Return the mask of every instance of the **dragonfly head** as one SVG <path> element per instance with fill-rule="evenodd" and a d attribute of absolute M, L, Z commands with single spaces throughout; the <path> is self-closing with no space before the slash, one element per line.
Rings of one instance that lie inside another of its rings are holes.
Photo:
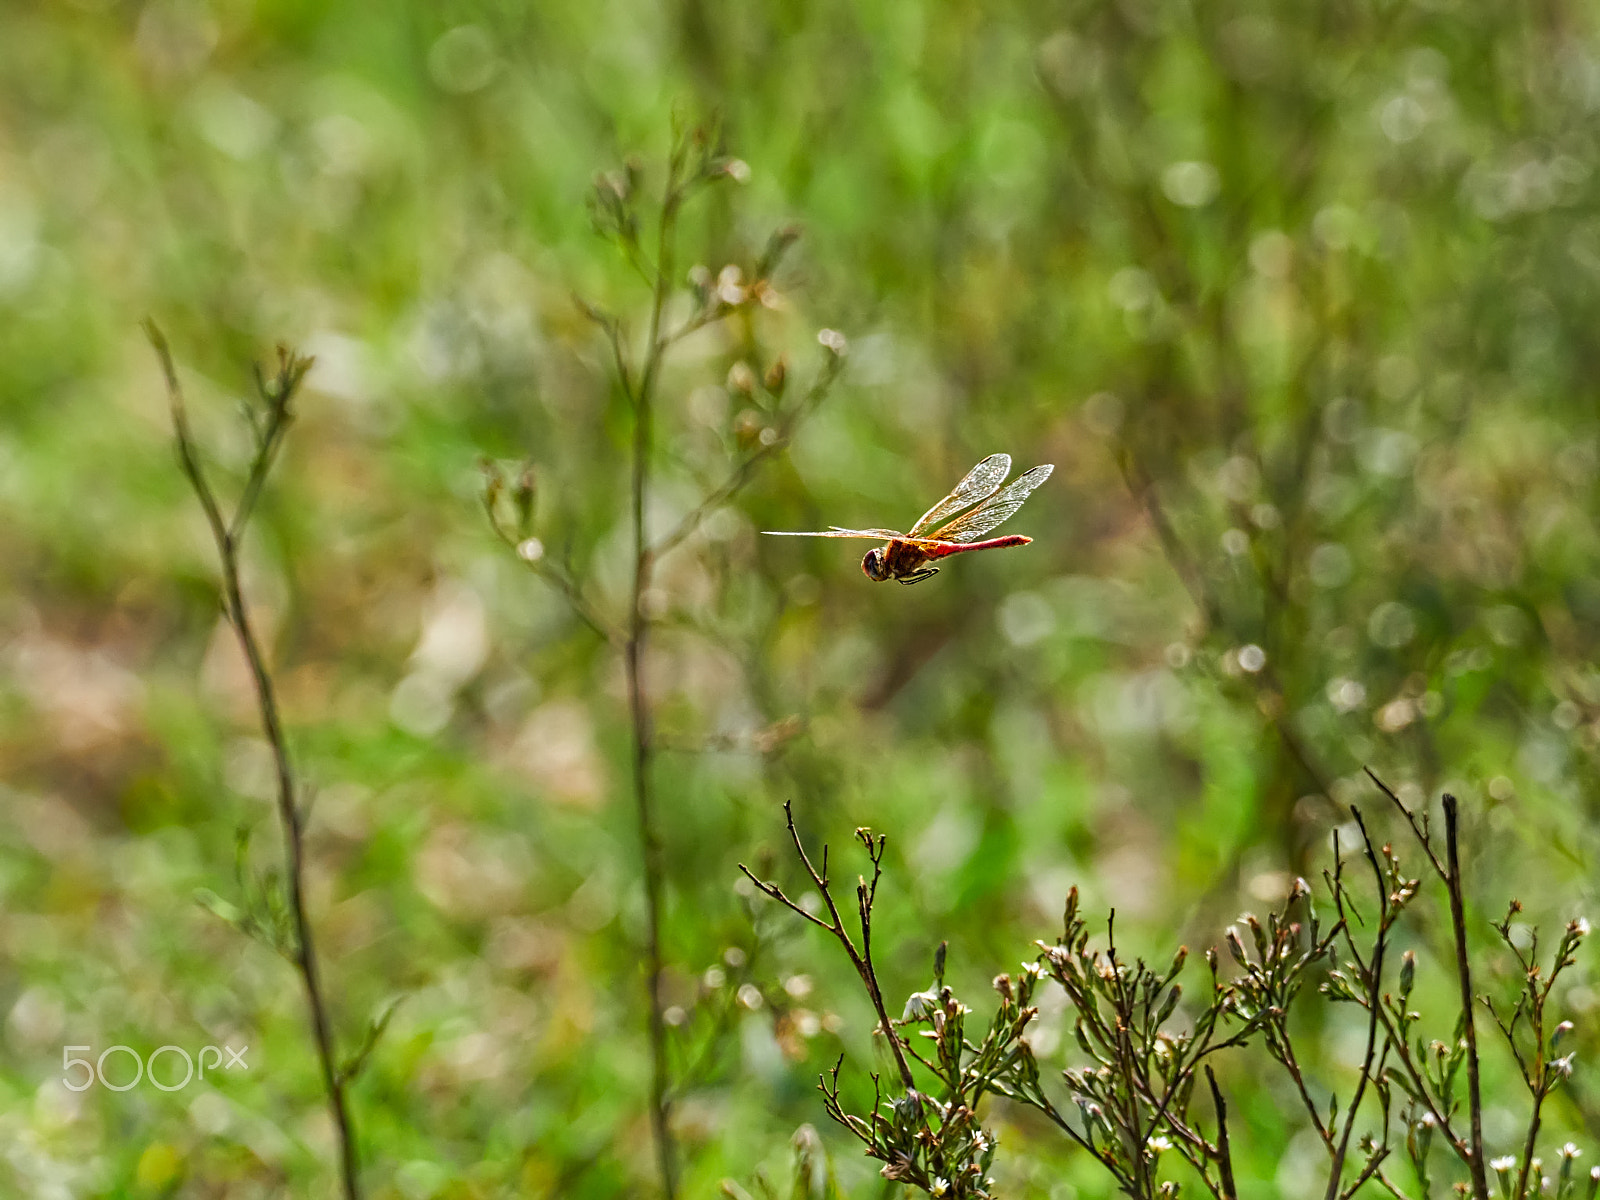
<path fill-rule="evenodd" d="M 873 548 L 866 553 L 862 561 L 862 569 L 869 579 L 880 582 L 888 580 L 891 576 L 884 552 L 882 548 Z"/>

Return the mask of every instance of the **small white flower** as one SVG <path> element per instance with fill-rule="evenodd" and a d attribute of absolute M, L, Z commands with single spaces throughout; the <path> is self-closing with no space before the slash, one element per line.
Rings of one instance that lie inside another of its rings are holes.
<path fill-rule="evenodd" d="M 1571 1160 L 1581 1156 L 1582 1150 L 1570 1141 L 1562 1146 L 1558 1152 L 1563 1159 Z"/>
<path fill-rule="evenodd" d="M 1158 1135 L 1150 1138 L 1147 1143 L 1147 1145 L 1152 1155 L 1158 1155 L 1170 1149 L 1172 1144 L 1167 1137 Z"/>
<path fill-rule="evenodd" d="M 819 331 L 817 338 L 819 343 L 837 357 L 844 357 L 848 351 L 848 344 L 844 335 L 836 330 L 825 328 Z"/>
<path fill-rule="evenodd" d="M 929 1194 L 934 1197 L 942 1197 L 950 1194 L 950 1186 L 948 1181 L 942 1177 L 935 1177 Z"/>
<path fill-rule="evenodd" d="M 716 280 L 716 295 L 721 302 L 730 306 L 737 306 L 743 303 L 747 296 L 747 291 L 742 282 L 742 271 L 737 265 L 729 264 L 722 269 Z"/>
<path fill-rule="evenodd" d="M 1573 924 L 1576 932 L 1581 936 L 1588 936 L 1590 932 L 1590 924 L 1587 918 L 1579 917 L 1574 920 Z"/>
<path fill-rule="evenodd" d="M 1489 1163 L 1490 1168 L 1498 1172 L 1509 1171 L 1516 1166 L 1516 1160 L 1514 1156 L 1507 1155 L 1492 1159 Z"/>

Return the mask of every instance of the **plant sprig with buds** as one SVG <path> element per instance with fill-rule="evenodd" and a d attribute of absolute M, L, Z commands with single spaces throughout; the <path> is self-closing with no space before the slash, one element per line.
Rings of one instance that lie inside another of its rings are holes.
<path fill-rule="evenodd" d="M 1506 1194 L 1520 1200 L 1540 1185 L 1531 1177 L 1536 1160 L 1533 1156 L 1541 1124 L 1544 1100 L 1572 1075 L 1575 1053 L 1559 1054 L 1561 1044 L 1574 1025 L 1565 1019 L 1548 1028 L 1551 993 L 1560 974 L 1576 962 L 1576 953 L 1590 930 L 1588 921 L 1579 917 L 1567 922 L 1547 974 L 1538 962 L 1538 930 L 1530 930 L 1527 950 L 1519 947 L 1511 929 L 1513 920 L 1522 910 L 1522 904 L 1513 898 L 1504 917 L 1492 926 L 1521 968 L 1520 988 L 1511 1006 L 1497 1006 L 1492 997 L 1482 996 L 1479 1000 L 1490 1013 L 1509 1048 L 1530 1096 L 1530 1112 L 1519 1171 L 1514 1190 L 1503 1177 L 1502 1187 Z M 1572 1162 L 1579 1152 L 1568 1143 L 1573 1153 L 1563 1155 L 1558 1194 L 1565 1196 L 1572 1186 Z M 1591 1174 L 1591 1198 L 1600 1185 L 1600 1167 Z"/>
<path fill-rule="evenodd" d="M 1372 1184 L 1400 1200 L 1410 1197 L 1388 1173 L 1397 1118 L 1422 1197 L 1431 1194 L 1435 1153 L 1444 1148 L 1465 1167 L 1471 1182 L 1452 1185 L 1461 1194 L 1488 1200 L 1488 1171 L 1494 1170 L 1505 1196 L 1523 1200 L 1549 1186 L 1558 1197 L 1578 1198 L 1577 1146 L 1563 1146 L 1556 1178 L 1547 1181 L 1535 1152 L 1543 1099 L 1571 1074 L 1573 1055 L 1557 1053 L 1571 1023 L 1549 1024 L 1555 979 L 1574 962 L 1589 925 L 1579 918 L 1567 924 L 1547 973 L 1538 961 L 1536 936 L 1524 951 L 1512 937 L 1516 901 L 1495 928 L 1519 964 L 1523 985 L 1510 1008 L 1481 997 L 1503 1033 L 1534 1101 L 1522 1154 L 1483 1161 L 1477 1044 L 1466 1004 L 1448 1042 L 1418 1035 L 1422 1015 L 1411 1008 L 1418 958 L 1408 949 L 1389 975 L 1395 931 L 1422 891 L 1390 844 L 1375 845 L 1360 810 L 1351 809 L 1372 884 L 1370 901 L 1349 876 L 1339 834 L 1324 879 L 1333 914 L 1321 913 L 1308 883 L 1296 878 L 1284 904 L 1262 920 L 1247 912 L 1223 937 L 1236 971 L 1227 979 L 1216 949 L 1206 951 L 1210 985 L 1187 998 L 1179 981 L 1188 953 L 1180 947 L 1164 970 L 1120 956 L 1112 913 L 1103 948 L 1092 944 L 1075 887 L 1068 894 L 1061 935 L 1012 975 L 993 980 L 1000 1002 L 982 1036 L 969 1035 L 970 1009 L 945 982 L 945 945 L 935 955 L 933 986 L 911 994 L 900 1020 L 889 1020 L 871 951 L 872 909 L 882 871 L 884 837 L 858 829 L 874 868 L 857 882 L 860 948 L 846 929 L 830 890 L 826 848 L 818 870 L 808 856 L 786 803 L 787 828 L 796 854 L 827 907 L 825 919 L 740 867 L 762 892 L 830 933 L 844 948 L 874 1003 L 901 1076 L 898 1090 L 874 1076 L 874 1104 L 866 1115 L 848 1110 L 839 1091 L 843 1057 L 819 1081 L 827 1114 L 861 1142 L 884 1176 L 941 1197 L 989 1197 L 995 1137 L 980 1121 L 979 1105 L 991 1094 L 1034 1109 L 1102 1167 L 1125 1195 L 1141 1200 L 1178 1195 L 1182 1184 L 1161 1167 L 1169 1150 L 1216 1200 L 1237 1200 L 1226 1105 L 1209 1060 L 1223 1051 L 1260 1047 L 1288 1076 L 1328 1154 L 1325 1200 L 1348 1200 Z M 1364 1049 L 1349 1100 L 1318 1103 L 1291 1030 L 1290 1013 L 1310 993 L 1364 1012 Z M 1377 777 L 1445 887 L 1452 919 L 1452 955 L 1464 996 L 1471 995 L 1456 801 L 1446 795 L 1444 846 L 1438 846 L 1426 816 L 1412 813 Z M 1028 1036 L 1041 982 L 1062 988 L 1084 1063 L 1061 1071 L 1071 1100 L 1065 1106 L 1051 1096 Z M 1192 1104 L 1203 1072 L 1216 1134 L 1206 1134 Z M 1587 1200 L 1600 1193 L 1600 1167 L 1588 1173 Z"/>
<path fill-rule="evenodd" d="M 678 263 L 679 224 L 685 206 L 712 186 L 749 179 L 750 167 L 727 154 L 716 126 L 684 127 L 675 121 L 664 178 L 657 189 L 648 188 L 644 168 L 632 160 L 619 171 L 597 177 L 588 208 L 596 232 L 612 244 L 649 289 L 648 316 L 642 338 L 622 317 L 599 304 L 575 296 L 577 307 L 601 332 L 609 349 L 613 379 L 632 421 L 627 464 L 632 567 L 626 614 L 610 616 L 593 599 L 565 552 L 554 561 L 537 533 L 537 467 L 530 461 L 508 476 L 497 464 L 485 461 L 482 501 L 493 531 L 534 574 L 557 589 L 579 619 L 622 655 L 628 700 L 634 810 L 645 896 L 644 962 L 651 1069 L 649 1113 L 661 1190 L 668 1200 L 678 1195 L 678 1164 L 670 1109 L 679 1090 L 672 1078 L 663 986 L 667 960 L 662 931 L 667 871 L 654 777 L 655 751 L 664 744 L 680 747 L 688 739 L 658 736 L 645 678 L 648 645 L 661 614 L 656 610 L 656 568 L 666 554 L 690 539 L 711 514 L 728 503 L 754 478 L 759 467 L 787 447 L 797 427 L 834 385 L 847 350 L 842 335 L 824 328 L 818 336 L 824 356 L 809 387 L 790 389 L 786 361 L 780 353 L 758 371 L 741 357 L 730 374 L 730 386 L 759 404 L 750 438 L 733 429 L 734 464 L 665 535 L 651 539 L 644 519 L 658 451 L 656 428 L 663 370 L 672 349 L 700 330 L 785 303 L 771 279 L 799 232 L 791 226 L 776 230 L 746 276 L 743 267 L 731 263 L 716 274 L 697 266 L 682 274 Z M 760 357 L 752 344 L 745 357 Z"/>

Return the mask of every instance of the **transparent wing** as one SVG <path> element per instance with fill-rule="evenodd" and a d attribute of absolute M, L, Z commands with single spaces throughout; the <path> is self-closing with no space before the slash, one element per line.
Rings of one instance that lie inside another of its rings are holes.
<path fill-rule="evenodd" d="M 865 538 L 875 540 L 899 539 L 906 536 L 898 532 L 884 529 L 850 530 L 839 527 L 830 527 L 829 531 L 821 532 L 799 531 L 762 531 L 766 534 L 776 536 L 807 536 L 841 538 Z"/>
<path fill-rule="evenodd" d="M 930 536 L 939 541 L 957 543 L 969 543 L 980 539 L 1015 513 L 1033 491 L 1049 477 L 1053 470 L 1053 465 L 1047 464 L 1033 468 L 999 491 L 977 508 L 937 530 Z"/>
<path fill-rule="evenodd" d="M 999 453 L 990 456 L 978 463 L 956 486 L 950 493 L 920 518 L 911 531 L 911 536 L 924 535 L 936 522 L 946 519 L 983 500 L 995 492 L 1010 471 L 1012 459 L 1007 454 Z"/>

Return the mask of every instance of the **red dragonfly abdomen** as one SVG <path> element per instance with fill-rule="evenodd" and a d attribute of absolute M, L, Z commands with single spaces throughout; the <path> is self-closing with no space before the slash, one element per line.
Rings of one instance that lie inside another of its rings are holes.
<path fill-rule="evenodd" d="M 1019 535 L 1010 535 L 977 542 L 963 544 L 945 543 L 918 546 L 922 556 L 929 560 L 935 560 L 957 553 L 994 548 L 1014 547 L 1029 544 L 1033 539 Z"/>

